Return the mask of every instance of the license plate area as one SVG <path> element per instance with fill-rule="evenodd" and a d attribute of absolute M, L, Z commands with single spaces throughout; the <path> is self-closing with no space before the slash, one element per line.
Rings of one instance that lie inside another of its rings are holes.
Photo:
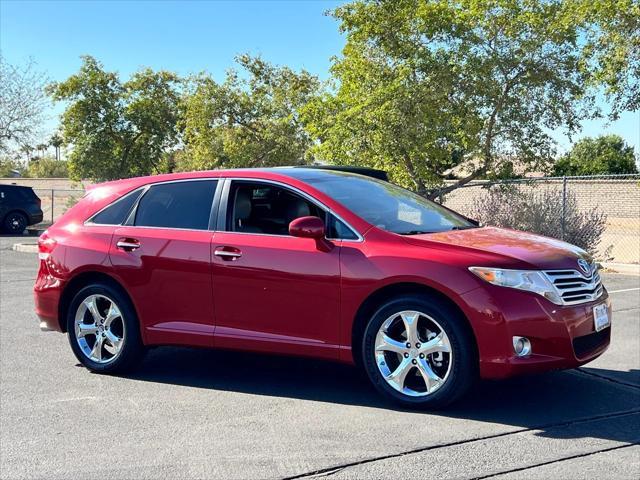
<path fill-rule="evenodd" d="M 610 320 L 608 309 L 606 304 L 601 304 L 593 307 L 593 314 L 595 331 L 598 332 L 610 326 L 611 321 Z"/>

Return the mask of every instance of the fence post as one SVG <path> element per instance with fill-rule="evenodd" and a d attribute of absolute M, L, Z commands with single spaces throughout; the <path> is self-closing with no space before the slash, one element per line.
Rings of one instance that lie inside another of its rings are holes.
<path fill-rule="evenodd" d="M 566 211 L 567 189 L 567 177 L 563 175 L 563 181 L 562 186 L 563 184 L 562 197 L 562 206 L 561 229 L 561 239 L 563 240 L 565 239 L 566 219 Z"/>
<path fill-rule="evenodd" d="M 55 199 L 54 201 L 55 196 L 55 192 L 54 189 L 51 189 L 51 224 L 55 223 L 54 222 L 54 207 Z"/>

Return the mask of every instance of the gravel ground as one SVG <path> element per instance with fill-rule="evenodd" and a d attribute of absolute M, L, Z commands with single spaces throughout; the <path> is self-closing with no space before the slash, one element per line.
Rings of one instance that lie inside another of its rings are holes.
<path fill-rule="evenodd" d="M 603 357 L 580 369 L 506 381 L 480 383 L 466 399 L 445 412 L 429 413 L 400 410 L 382 401 L 359 372 L 349 366 L 303 359 L 167 347 L 152 350 L 138 371 L 125 377 L 99 376 L 80 368 L 62 334 L 40 332 L 33 311 L 31 291 L 37 267 L 36 255 L 9 250 L 18 239 L 0 236 L 0 478 L 284 478 L 320 475 L 341 478 L 450 478 L 640 478 L 640 277 L 604 274 L 614 305 L 612 347 Z"/>

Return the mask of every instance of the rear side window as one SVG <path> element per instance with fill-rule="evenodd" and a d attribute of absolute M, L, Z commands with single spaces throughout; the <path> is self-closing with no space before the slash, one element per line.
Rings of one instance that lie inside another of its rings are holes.
<path fill-rule="evenodd" d="M 208 230 L 208 227 L 212 204 L 217 182 L 216 180 L 206 180 L 202 181 L 188 181 L 153 185 L 141 199 L 138 205 L 134 225 L 139 226 Z"/>
<path fill-rule="evenodd" d="M 28 187 L 15 187 L 11 186 L 0 189 L 0 198 L 13 200 L 14 201 L 29 201 L 34 200 L 36 196 L 32 189 Z"/>
<path fill-rule="evenodd" d="M 144 189 L 137 189 L 121 198 L 94 216 L 91 220 L 92 223 L 106 225 L 120 225 L 124 222 L 136 201 L 139 197 L 143 190 Z"/>
<path fill-rule="evenodd" d="M 37 198 L 37 196 L 33 190 L 32 188 L 24 188 L 23 190 L 22 188 L 22 193 L 25 199 L 30 200 Z"/>

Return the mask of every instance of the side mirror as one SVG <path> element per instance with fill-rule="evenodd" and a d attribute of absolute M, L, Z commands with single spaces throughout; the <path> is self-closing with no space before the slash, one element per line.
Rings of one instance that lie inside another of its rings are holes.
<path fill-rule="evenodd" d="M 317 239 L 315 240 L 323 239 L 325 235 L 325 227 L 324 222 L 321 218 L 313 216 L 304 216 L 293 220 L 289 225 L 289 234 L 295 237 L 308 238 Z"/>

